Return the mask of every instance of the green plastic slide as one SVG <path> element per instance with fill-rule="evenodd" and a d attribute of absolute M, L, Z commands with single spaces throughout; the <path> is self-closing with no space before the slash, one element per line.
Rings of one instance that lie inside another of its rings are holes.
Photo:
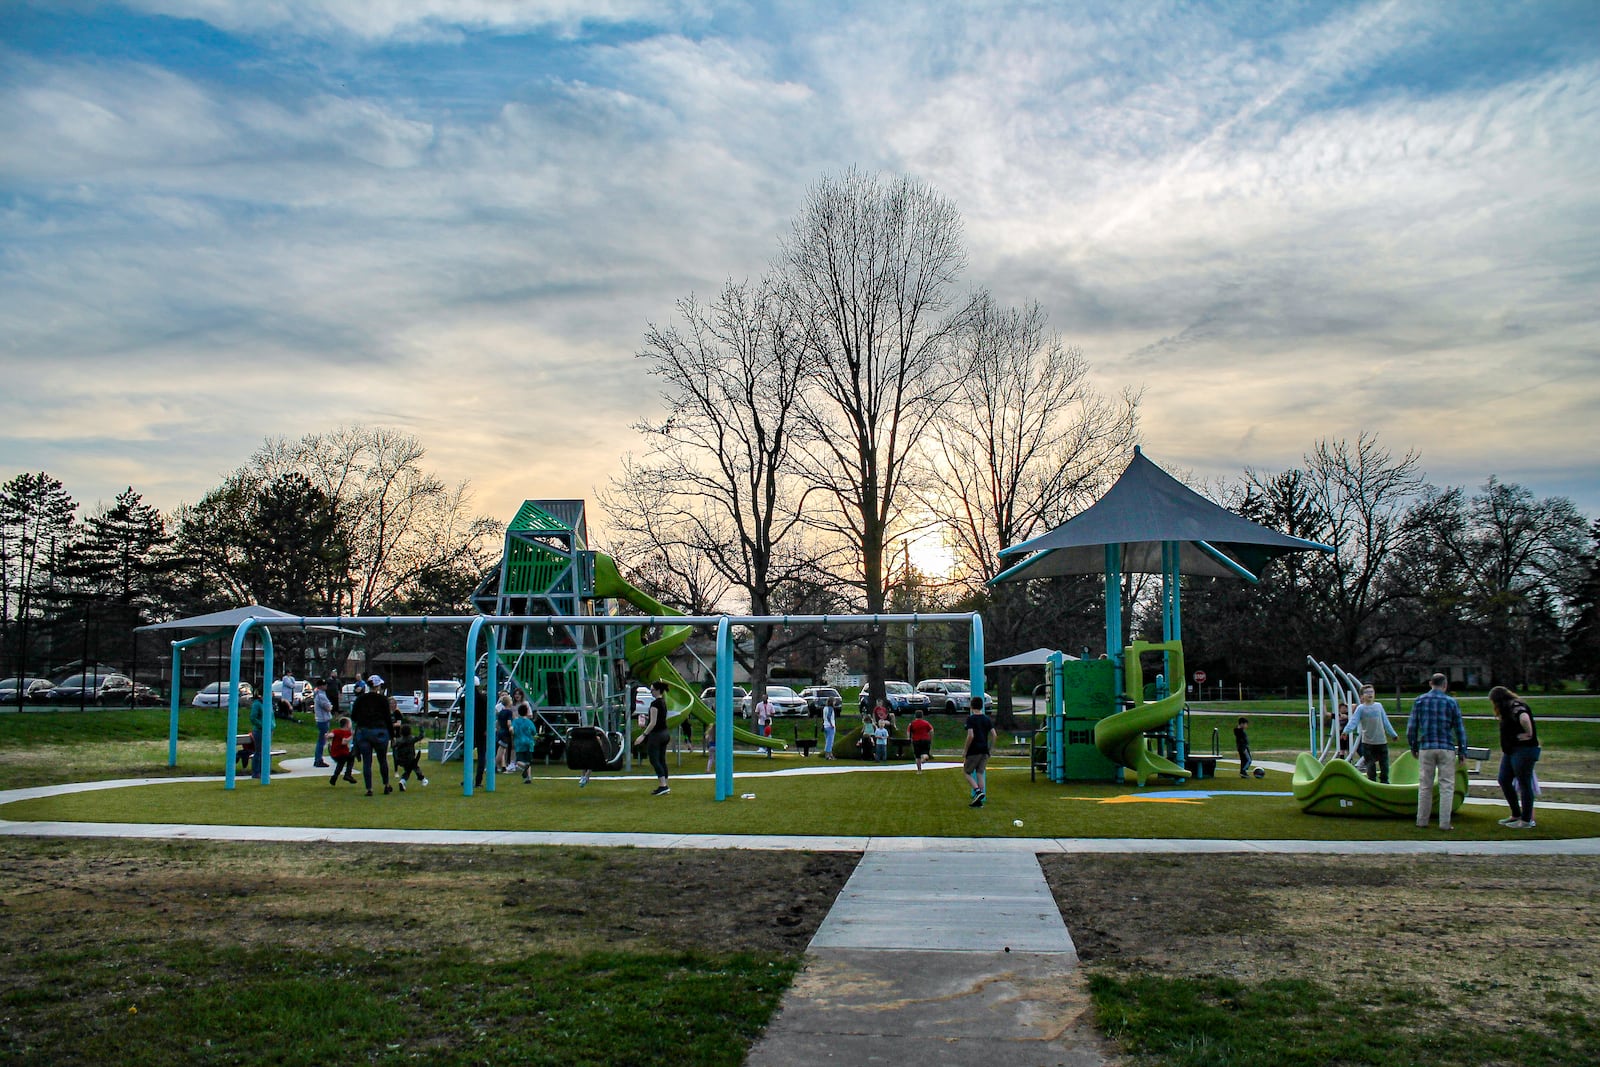
<path fill-rule="evenodd" d="M 1419 763 L 1407 750 L 1391 763 L 1389 784 L 1372 782 L 1349 761 L 1337 758 L 1323 764 L 1309 753 L 1302 753 L 1297 759 L 1292 780 L 1292 791 L 1303 812 L 1318 815 L 1391 818 L 1416 817 L 1419 783 Z M 1458 760 L 1452 809 L 1452 815 L 1463 806 L 1468 790 L 1468 774 L 1464 760 Z M 1435 811 L 1439 796 L 1435 785 Z"/>
<path fill-rule="evenodd" d="M 685 715 L 706 725 L 714 724 L 714 709 L 707 706 L 670 663 L 667 657 L 691 637 L 694 626 L 663 626 L 660 636 L 648 643 L 643 642 L 642 628 L 627 629 L 624 638 L 624 656 L 633 675 L 648 685 L 662 680 L 669 686 L 666 698 L 669 711 L 669 726 L 678 727 Z M 680 611 L 669 608 L 623 579 L 613 559 L 608 555 L 596 552 L 595 557 L 594 593 L 600 597 L 620 599 L 651 616 L 682 615 Z M 738 743 L 770 748 L 787 749 L 787 743 L 776 739 L 763 737 L 735 725 L 734 740 Z"/>
<path fill-rule="evenodd" d="M 1182 711 L 1185 697 L 1180 680 L 1177 693 L 1160 700 L 1140 704 L 1101 720 L 1095 725 L 1094 738 L 1096 746 L 1103 755 L 1133 772 L 1140 787 L 1156 775 L 1184 779 L 1191 776 L 1188 770 L 1151 751 L 1144 733 L 1167 724 Z M 1158 643 L 1136 641 L 1125 650 L 1124 660 L 1127 691 L 1134 694 L 1143 694 L 1141 653 L 1163 651 L 1168 654 L 1170 677 L 1182 680 L 1185 676 L 1182 646 L 1178 641 Z"/>

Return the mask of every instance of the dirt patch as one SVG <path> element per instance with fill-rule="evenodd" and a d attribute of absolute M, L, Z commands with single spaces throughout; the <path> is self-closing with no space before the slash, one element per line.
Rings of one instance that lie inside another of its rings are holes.
<path fill-rule="evenodd" d="M 0 840 L 0 952 L 68 951 L 95 946 L 109 929 L 126 941 L 161 940 L 175 935 L 228 945 L 404 947 L 410 951 L 463 950 L 488 958 L 519 956 L 531 950 L 577 952 L 601 949 L 801 953 L 859 859 L 856 854 L 746 851 L 528 848 L 463 848 L 428 846 L 42 840 Z"/>
<path fill-rule="evenodd" d="M 1436 1009 L 1477 1027 L 1537 1026 L 1543 1007 L 1600 1004 L 1600 857 L 1126 856 L 1055 856 L 1040 860 L 1081 956 L 1089 966 L 1181 977 L 1223 976 L 1246 981 L 1302 977 L 1338 990 L 1370 988 L 1372 983 L 1411 988 L 1441 1003 Z"/>

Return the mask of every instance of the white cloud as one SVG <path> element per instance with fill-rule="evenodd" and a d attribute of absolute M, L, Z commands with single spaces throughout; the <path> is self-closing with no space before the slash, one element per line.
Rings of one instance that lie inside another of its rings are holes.
<path fill-rule="evenodd" d="M 246 33 L 282 30 L 305 36 L 339 33 L 370 40 L 397 38 L 413 40 L 448 39 L 470 31 L 510 32 L 548 26 L 569 31 L 584 23 L 613 23 L 650 21 L 692 13 L 701 5 L 650 0 L 360 0 L 128 0 L 129 6 L 155 14 L 200 20 L 227 31 Z"/>

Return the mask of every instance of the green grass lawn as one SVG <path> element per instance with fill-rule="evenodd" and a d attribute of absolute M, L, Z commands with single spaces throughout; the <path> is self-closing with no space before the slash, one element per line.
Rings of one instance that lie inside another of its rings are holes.
<path fill-rule="evenodd" d="M 367 799 L 360 788 L 343 783 L 331 788 L 323 775 L 277 774 L 268 787 L 242 778 L 234 791 L 225 791 L 220 781 L 162 784 L 21 801 L 0 809 L 6 819 L 489 830 L 830 835 L 1215 838 L 1433 840 L 1439 832 L 1418 830 L 1407 820 L 1335 819 L 1302 815 L 1290 796 L 1251 796 L 1248 792 L 1288 792 L 1288 774 L 1272 771 L 1266 779 L 1211 778 L 1195 785 L 1219 791 L 1220 796 L 1158 799 L 1167 788 L 1031 782 L 1022 761 L 999 761 L 990 774 L 990 803 L 980 810 L 967 807 L 968 791 L 958 770 L 872 771 L 824 775 L 776 776 L 757 773 L 771 768 L 817 766 L 817 760 L 740 756 L 735 790 L 755 797 L 714 803 L 712 781 L 677 779 L 669 797 L 650 797 L 651 777 L 600 776 L 583 790 L 565 768 L 540 768 L 532 785 L 512 776 L 499 775 L 496 791 L 461 796 L 459 764 L 435 770 L 430 788 Z M 1520 835 L 1557 838 L 1600 835 L 1600 814 L 1541 810 L 1538 829 Z M 1467 806 L 1457 818 L 1453 839 L 1512 837 L 1496 823 L 1504 808 Z"/>

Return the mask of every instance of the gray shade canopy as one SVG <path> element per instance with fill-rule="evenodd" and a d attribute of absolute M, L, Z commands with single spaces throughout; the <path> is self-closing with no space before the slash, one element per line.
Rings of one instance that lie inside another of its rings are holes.
<path fill-rule="evenodd" d="M 1025 667 L 1047 665 L 1050 661 L 1051 657 L 1058 654 L 1056 650 L 1045 648 L 1040 648 L 998 660 L 989 662 L 984 666 L 992 668 Z M 1064 661 L 1075 661 L 1078 657 L 1061 653 Z"/>
<path fill-rule="evenodd" d="M 1017 564 L 991 581 L 996 583 L 1062 575 L 1103 573 L 1106 569 L 1105 545 L 1121 545 L 1123 572 L 1162 573 L 1162 543 L 1178 542 L 1180 573 L 1199 576 L 1237 577 L 1241 570 L 1255 576 L 1270 559 L 1292 551 L 1334 551 L 1330 546 L 1284 534 L 1251 521 L 1210 501 L 1174 479 L 1142 454 L 1137 445 L 1128 467 L 1098 502 L 1054 530 L 999 552 Z M 1230 567 L 1219 555 L 1238 565 Z"/>
<path fill-rule="evenodd" d="M 159 631 L 219 631 L 235 629 L 243 622 L 249 619 L 292 620 L 299 616 L 261 605 L 252 604 L 201 615 L 149 624 L 135 628 L 136 633 Z M 308 626 L 307 628 L 321 631 L 357 634 L 363 632 L 332 626 Z"/>

